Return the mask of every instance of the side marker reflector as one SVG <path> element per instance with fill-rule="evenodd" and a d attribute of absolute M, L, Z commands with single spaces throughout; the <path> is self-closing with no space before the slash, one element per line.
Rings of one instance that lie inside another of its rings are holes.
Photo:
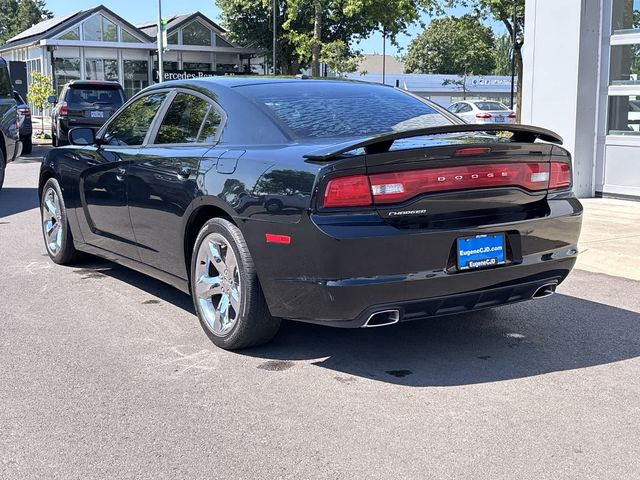
<path fill-rule="evenodd" d="M 264 235 L 267 243 L 273 243 L 289 245 L 291 242 L 291 237 L 287 235 L 272 234 L 268 233 Z"/>

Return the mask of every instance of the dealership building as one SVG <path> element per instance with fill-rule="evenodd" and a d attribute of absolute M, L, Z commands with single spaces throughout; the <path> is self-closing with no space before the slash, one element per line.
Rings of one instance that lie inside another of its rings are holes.
<path fill-rule="evenodd" d="M 573 153 L 574 167 L 574 189 L 579 196 L 615 196 L 640 200 L 640 0 L 593 0 L 587 1 L 526 0 L 522 122 L 549 128 L 564 136 L 565 146 Z"/>
<path fill-rule="evenodd" d="M 58 91 L 68 82 L 74 80 L 108 80 L 121 82 L 128 97 L 152 83 L 157 75 L 157 49 L 156 42 L 157 24 L 151 23 L 135 26 L 105 7 L 99 6 L 41 22 L 10 39 L 6 44 L 0 47 L 0 55 L 7 60 L 26 62 L 28 83 L 32 71 L 37 71 L 51 76 Z M 242 48 L 225 38 L 225 30 L 200 12 L 167 18 L 167 37 L 169 51 L 164 53 L 163 64 L 168 76 L 224 74 L 242 72 L 256 50 Z"/>

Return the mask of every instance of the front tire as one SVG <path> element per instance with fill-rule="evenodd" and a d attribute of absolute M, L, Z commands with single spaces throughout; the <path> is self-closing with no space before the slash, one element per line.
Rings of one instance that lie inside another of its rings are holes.
<path fill-rule="evenodd" d="M 48 255 L 57 264 L 65 265 L 73 263 L 79 259 L 80 255 L 74 246 L 72 233 L 69 227 L 67 214 L 64 201 L 58 181 L 52 177 L 45 184 L 42 190 L 41 201 L 41 215 L 43 236 Z"/>
<path fill-rule="evenodd" d="M 205 223 L 198 235 L 193 250 L 191 265 L 191 289 L 195 308 L 204 331 L 216 346 L 229 350 L 240 349 L 267 343 L 275 336 L 279 329 L 281 321 L 271 316 L 259 283 L 252 259 L 242 234 L 238 228 L 227 220 L 216 218 Z"/>

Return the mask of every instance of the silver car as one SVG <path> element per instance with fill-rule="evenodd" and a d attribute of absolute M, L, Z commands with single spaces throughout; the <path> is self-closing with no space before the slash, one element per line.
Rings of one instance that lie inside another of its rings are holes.
<path fill-rule="evenodd" d="M 515 123 L 516 119 L 516 115 L 514 111 L 510 109 L 500 102 L 493 100 L 466 100 L 451 104 L 448 108 L 449 111 L 460 117 L 466 122 L 472 124 L 503 123 Z"/>

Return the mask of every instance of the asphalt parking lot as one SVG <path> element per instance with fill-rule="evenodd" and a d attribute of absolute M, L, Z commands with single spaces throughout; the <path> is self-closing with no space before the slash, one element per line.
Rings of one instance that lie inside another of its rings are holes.
<path fill-rule="evenodd" d="M 200 329 L 189 297 L 164 284 L 98 258 L 70 268 L 50 263 L 41 238 L 36 186 L 42 146 L 32 156 L 9 165 L 0 198 L 0 479 L 65 479 L 280 479 L 430 479 L 640 479 L 640 281 L 576 269 L 554 297 L 479 313 L 367 330 L 346 330 L 287 323 L 271 345 L 233 354 L 215 348 Z"/>

